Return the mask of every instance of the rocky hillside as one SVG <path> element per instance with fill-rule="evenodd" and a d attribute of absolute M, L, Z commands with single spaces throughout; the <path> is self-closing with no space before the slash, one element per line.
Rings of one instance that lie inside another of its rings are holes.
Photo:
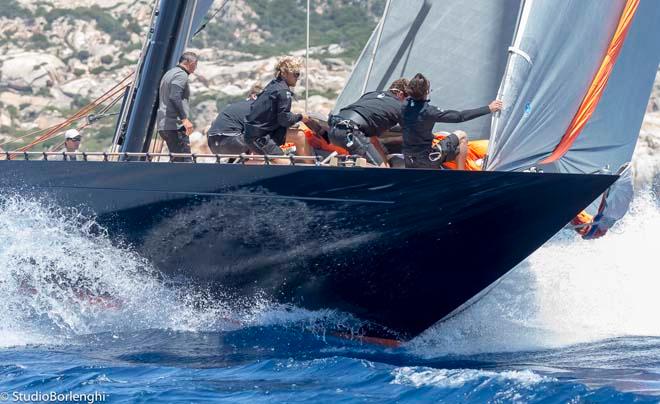
<path fill-rule="evenodd" d="M 633 164 L 635 171 L 635 180 L 638 188 L 651 186 L 657 195 L 660 191 L 660 69 L 656 77 L 652 95 L 648 105 L 647 112 L 642 127 L 633 159 Z"/>
<path fill-rule="evenodd" d="M 153 0 L 3 0 L 0 9 L 0 49 L 4 57 L 0 64 L 0 144 L 35 130 L 51 126 L 100 95 L 129 73 L 139 57 L 152 12 Z M 305 8 L 302 0 L 231 0 L 213 22 L 193 40 L 194 49 L 203 57 L 193 81 L 195 122 L 200 129 L 208 125 L 222 105 L 241 97 L 253 83 L 271 78 L 277 55 L 291 53 L 302 55 L 305 41 Z M 350 71 L 350 64 L 357 56 L 377 22 L 385 0 L 323 0 L 312 12 L 312 58 L 310 62 L 310 106 L 315 110 L 328 111 Z M 86 135 L 86 149 L 96 149 L 107 145 L 113 129 L 112 122 L 102 122 Z M 22 145 L 18 142 L 4 147 L 11 148 Z M 299 94 L 305 87 L 297 87 Z M 216 1 L 215 8 L 223 2 Z"/>

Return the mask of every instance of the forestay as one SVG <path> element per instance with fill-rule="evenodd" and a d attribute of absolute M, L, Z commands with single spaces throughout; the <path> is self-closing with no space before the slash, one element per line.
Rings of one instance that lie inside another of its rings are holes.
<path fill-rule="evenodd" d="M 486 105 L 495 98 L 507 60 L 507 49 L 513 36 L 521 0 L 460 0 L 428 1 L 420 0 L 393 0 L 384 22 L 383 31 L 376 53 L 371 74 L 366 77 L 377 35 L 372 36 L 355 66 L 346 86 L 337 100 L 335 111 L 359 99 L 366 79 L 366 91 L 383 90 L 394 80 L 403 77 L 409 78 L 420 71 L 430 79 L 433 89 L 430 100 L 441 109 L 461 109 L 474 108 Z M 435 129 L 450 130 L 458 128 L 466 130 L 471 138 L 487 138 L 490 131 L 490 119 L 482 118 L 457 125 L 443 124 Z"/>
<path fill-rule="evenodd" d="M 552 151 L 562 138 L 593 79 L 617 25 L 626 0 L 615 0 L 604 2 L 597 0 L 568 0 L 560 2 L 553 0 L 526 0 L 523 7 L 522 18 L 513 43 L 513 48 L 505 77 L 499 92 L 507 108 L 498 117 L 494 117 L 489 152 L 488 169 L 513 170 L 535 164 Z"/>

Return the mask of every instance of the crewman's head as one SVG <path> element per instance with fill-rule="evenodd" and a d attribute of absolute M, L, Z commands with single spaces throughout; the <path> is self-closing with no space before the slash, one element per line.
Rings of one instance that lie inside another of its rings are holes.
<path fill-rule="evenodd" d="M 289 56 L 285 56 L 279 60 L 276 66 L 275 73 L 275 78 L 282 78 L 286 82 L 288 86 L 295 87 L 301 73 L 302 61 L 298 58 Z"/>
<path fill-rule="evenodd" d="M 394 94 L 396 98 L 402 101 L 407 97 L 406 88 L 408 84 L 408 80 L 404 78 L 400 78 L 392 82 L 390 86 L 389 91 Z"/>
<path fill-rule="evenodd" d="M 430 83 L 428 79 L 423 75 L 421 73 L 417 73 L 409 82 L 406 88 L 406 92 L 408 93 L 408 96 L 417 101 L 423 101 L 427 100 L 430 92 Z"/>
<path fill-rule="evenodd" d="M 255 83 L 250 89 L 248 94 L 248 98 L 251 99 L 256 99 L 259 94 L 263 91 L 263 86 L 259 83 Z"/>
<path fill-rule="evenodd" d="M 181 56 L 179 60 L 179 65 L 183 67 L 189 74 L 193 74 L 197 67 L 198 57 L 196 53 L 187 51 L 189 52 L 184 52 Z"/>
<path fill-rule="evenodd" d="M 73 152 L 77 151 L 80 145 L 81 139 L 81 135 L 79 131 L 75 129 L 70 129 L 64 132 L 64 139 L 65 137 L 64 145 L 67 152 Z"/>

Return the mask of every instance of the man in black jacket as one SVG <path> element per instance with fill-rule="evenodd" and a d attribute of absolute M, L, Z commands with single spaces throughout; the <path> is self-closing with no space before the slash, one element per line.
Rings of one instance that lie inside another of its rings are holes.
<path fill-rule="evenodd" d="M 437 122 L 457 123 L 468 121 L 501 110 L 503 106 L 501 100 L 494 100 L 487 106 L 475 109 L 460 111 L 439 109 L 429 103 L 430 82 L 419 72 L 409 83 L 407 89 L 409 97 L 402 109 L 403 145 L 404 160 L 406 168 L 440 168 L 444 162 L 456 160 L 459 171 L 465 169 L 465 159 L 467 152 L 467 134 L 462 131 L 456 131 L 445 138 L 434 148 L 432 144 L 434 139 L 433 128 Z"/>
<path fill-rule="evenodd" d="M 171 153 L 191 153 L 188 135 L 192 133 L 193 125 L 189 118 L 189 109 L 190 89 L 187 78 L 196 70 L 198 58 L 194 52 L 185 52 L 180 58 L 179 64 L 165 73 L 161 80 L 159 92 L 159 106 L 157 114 L 157 126 L 159 135 L 164 139 Z M 174 157 L 171 161 L 191 161 L 191 158 Z"/>
<path fill-rule="evenodd" d="M 263 87 L 259 84 L 255 84 L 250 90 L 247 99 L 228 105 L 220 112 L 213 122 L 207 133 L 209 147 L 214 154 L 236 154 L 247 153 L 249 150 L 244 138 L 245 118 L 250 112 L 251 107 L 258 95 L 263 91 Z"/>
<path fill-rule="evenodd" d="M 383 165 L 386 159 L 385 153 L 377 138 L 385 132 L 400 123 L 402 102 L 406 97 L 405 89 L 408 81 L 402 78 L 394 81 L 387 91 L 377 91 L 366 93 L 354 103 L 340 110 L 337 115 L 330 116 L 329 121 L 330 130 L 328 136 L 331 143 L 346 149 L 352 154 L 364 157 L 371 163 L 378 166 Z"/>
<path fill-rule="evenodd" d="M 290 88 L 295 87 L 300 76 L 301 62 L 294 57 L 284 57 L 277 62 L 275 77 L 265 88 L 253 103 L 245 121 L 245 140 L 249 149 L 256 154 L 271 155 L 285 155 L 280 147 L 285 143 L 287 129 L 299 121 L 308 122 L 309 118 L 303 114 L 295 114 L 291 112 L 291 106 L 294 95 Z"/>

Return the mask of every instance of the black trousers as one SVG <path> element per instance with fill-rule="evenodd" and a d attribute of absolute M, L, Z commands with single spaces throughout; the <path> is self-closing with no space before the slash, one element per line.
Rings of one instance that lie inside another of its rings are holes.
<path fill-rule="evenodd" d="M 169 130 L 159 131 L 159 134 L 162 139 L 164 139 L 168 147 L 169 153 L 191 153 L 190 143 L 189 138 L 186 134 L 184 129 L 180 130 Z M 192 162 L 192 157 L 173 157 L 172 160 L 174 162 Z"/>
<path fill-rule="evenodd" d="M 379 166 L 385 161 L 375 146 L 371 143 L 370 138 L 366 136 L 363 132 L 358 129 L 353 129 L 343 128 L 336 125 L 331 128 L 331 131 L 327 134 L 331 144 L 342 147 L 349 151 L 353 155 L 358 155 L 367 159 L 369 163 Z"/>

